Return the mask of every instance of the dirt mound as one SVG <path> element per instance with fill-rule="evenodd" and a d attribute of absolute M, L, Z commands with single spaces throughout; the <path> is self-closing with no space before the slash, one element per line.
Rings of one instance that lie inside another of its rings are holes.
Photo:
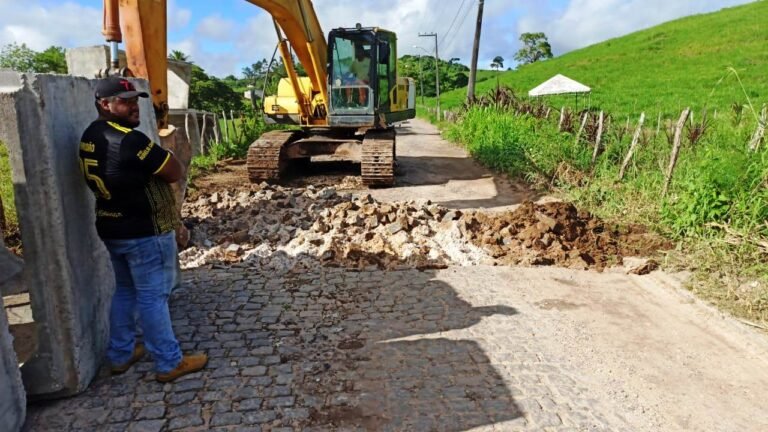
<path fill-rule="evenodd" d="M 556 265 L 570 268 L 602 270 L 609 266 L 622 263 L 622 243 L 620 233 L 607 227 L 601 220 L 566 203 L 559 202 L 540 204 L 526 202 L 513 211 L 498 213 L 476 211 L 465 214 L 427 201 L 387 203 L 378 202 L 369 195 L 357 196 L 328 187 L 292 188 L 263 184 L 242 186 L 238 189 L 199 195 L 197 199 L 184 205 L 185 224 L 191 229 L 192 247 L 181 253 L 183 268 L 215 263 L 242 263 L 276 270 L 293 271 L 318 265 L 389 269 L 412 268 L 441 268 L 451 265 Z"/>
<path fill-rule="evenodd" d="M 556 265 L 571 268 L 593 268 L 601 271 L 607 266 L 623 263 L 620 253 L 618 234 L 607 229 L 604 223 L 587 212 L 579 211 L 570 203 L 556 202 L 541 204 L 526 202 L 513 211 L 498 214 L 476 213 L 463 217 L 460 223 L 461 230 L 470 240 L 502 264 L 547 265 Z"/>

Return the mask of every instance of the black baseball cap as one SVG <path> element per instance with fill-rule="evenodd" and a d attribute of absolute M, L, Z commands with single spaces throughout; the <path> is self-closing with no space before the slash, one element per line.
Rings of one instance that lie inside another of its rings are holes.
<path fill-rule="evenodd" d="M 147 98 L 149 96 L 147 92 L 137 91 L 135 87 L 131 82 L 124 78 L 116 77 L 110 77 L 101 80 L 96 86 L 95 95 L 96 99 L 99 99 L 107 97 L 119 97 L 122 99 L 129 99 L 135 97 Z"/>

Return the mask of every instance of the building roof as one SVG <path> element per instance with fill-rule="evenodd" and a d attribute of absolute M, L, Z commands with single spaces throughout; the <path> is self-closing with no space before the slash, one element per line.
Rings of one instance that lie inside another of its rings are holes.
<path fill-rule="evenodd" d="M 583 93 L 587 93 L 591 92 L 591 88 L 584 85 L 561 74 L 558 74 L 528 92 L 528 95 L 532 97 L 561 94 Z"/>

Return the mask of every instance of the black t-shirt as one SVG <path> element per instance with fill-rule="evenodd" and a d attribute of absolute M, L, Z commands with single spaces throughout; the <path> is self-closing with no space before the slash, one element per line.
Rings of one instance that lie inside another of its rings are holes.
<path fill-rule="evenodd" d="M 155 175 L 163 168 L 170 158 L 169 152 L 153 142 L 143 133 L 112 122 L 97 120 L 88 127 L 81 138 L 79 152 L 81 169 L 87 184 L 96 196 L 96 228 L 100 237 L 106 239 L 124 239 L 145 237 L 162 234 L 176 229 L 180 222 L 176 209 L 175 198 L 170 185 Z"/>

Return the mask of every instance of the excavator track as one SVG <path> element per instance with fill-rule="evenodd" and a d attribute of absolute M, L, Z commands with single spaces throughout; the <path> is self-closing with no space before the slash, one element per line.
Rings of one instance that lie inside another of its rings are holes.
<path fill-rule="evenodd" d="M 390 187 L 394 185 L 395 179 L 394 172 L 396 137 L 394 128 L 385 130 L 371 130 L 367 132 L 363 140 L 362 149 L 361 172 L 363 184 L 369 187 Z"/>
<path fill-rule="evenodd" d="M 252 183 L 257 183 L 265 181 L 273 181 L 278 180 L 287 163 L 285 159 L 283 150 L 286 145 L 300 138 L 301 133 L 297 131 L 271 131 L 264 134 L 251 144 L 248 150 L 247 159 L 247 167 L 249 178 Z"/>

